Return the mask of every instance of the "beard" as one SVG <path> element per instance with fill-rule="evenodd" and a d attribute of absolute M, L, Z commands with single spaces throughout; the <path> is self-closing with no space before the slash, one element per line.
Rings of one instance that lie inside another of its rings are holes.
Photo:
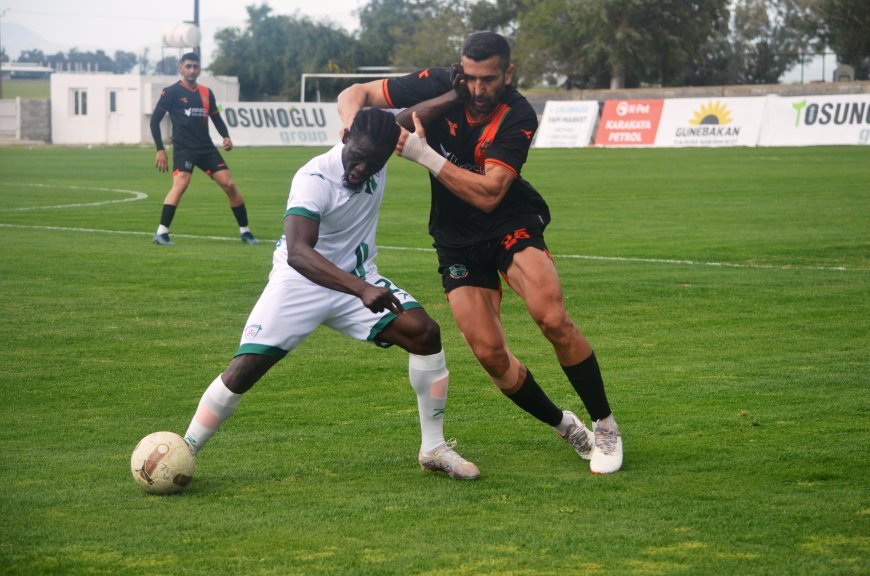
<path fill-rule="evenodd" d="M 362 191 L 363 187 L 365 183 L 364 181 L 358 184 L 353 184 L 348 180 L 348 176 L 346 174 L 342 176 L 342 183 L 344 187 L 356 193 Z"/>

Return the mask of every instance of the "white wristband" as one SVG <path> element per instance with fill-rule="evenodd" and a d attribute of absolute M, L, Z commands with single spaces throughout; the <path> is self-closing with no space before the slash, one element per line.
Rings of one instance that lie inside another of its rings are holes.
<path fill-rule="evenodd" d="M 447 160 L 427 145 L 425 138 L 421 138 L 415 133 L 411 133 L 408 137 L 404 144 L 402 156 L 423 166 L 429 170 L 433 175 L 437 177 Z"/>

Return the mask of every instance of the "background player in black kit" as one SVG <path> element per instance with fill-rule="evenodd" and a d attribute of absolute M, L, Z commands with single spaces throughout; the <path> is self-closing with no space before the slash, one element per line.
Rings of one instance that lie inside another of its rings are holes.
<path fill-rule="evenodd" d="M 546 203 L 537 191 L 519 175 L 538 124 L 536 114 L 525 98 L 510 85 L 514 72 L 507 40 L 491 31 L 470 34 L 463 47 L 461 64 L 449 68 L 428 68 L 412 74 L 350 86 L 338 96 L 339 113 L 346 126 L 361 107 L 406 108 L 396 119 L 404 126 L 415 132 L 399 143 L 400 154 L 429 168 L 432 196 L 429 230 L 435 241 L 443 283 L 456 324 L 493 383 L 520 408 L 551 426 L 585 459 L 589 459 L 592 473 L 612 473 L 622 466 L 622 440 L 606 396 L 600 369 L 590 344 L 568 315 L 558 274 L 542 234 L 551 217 Z M 593 433 L 572 412 L 559 410 L 545 394 L 528 369 L 509 351 L 500 317 L 501 287 L 499 272 L 526 304 L 528 311 L 554 349 L 561 366 L 593 420 Z"/>
<path fill-rule="evenodd" d="M 194 167 L 198 167 L 210 176 L 226 193 L 232 211 L 239 225 L 241 240 L 247 244 L 259 244 L 248 226 L 248 218 L 244 200 L 233 180 L 227 165 L 210 138 L 208 122 L 210 118 L 223 139 L 223 148 L 229 152 L 233 147 L 226 125 L 220 115 L 213 92 L 206 87 L 196 83 L 201 70 L 199 57 L 194 51 L 183 55 L 179 64 L 179 70 L 182 80 L 164 89 L 152 115 L 150 128 L 157 150 L 155 164 L 159 172 L 166 172 L 168 168 L 167 156 L 163 144 L 160 129 L 160 123 L 165 114 L 169 112 L 172 126 L 173 160 L 173 179 L 172 186 L 164 201 L 159 227 L 153 238 L 154 243 L 164 246 L 175 246 L 169 236 L 169 229 L 179 203 L 189 184 Z"/>

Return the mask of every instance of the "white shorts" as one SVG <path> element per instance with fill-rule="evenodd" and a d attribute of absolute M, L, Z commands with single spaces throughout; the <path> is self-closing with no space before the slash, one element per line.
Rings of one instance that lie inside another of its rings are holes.
<path fill-rule="evenodd" d="M 308 280 L 291 268 L 286 267 L 273 269 L 266 287 L 249 315 L 236 356 L 244 354 L 257 354 L 282 358 L 296 347 L 320 325 L 325 325 L 349 337 L 385 347 L 390 345 L 379 340 L 378 336 L 398 315 L 386 310 L 376 314 L 364 306 L 358 297 L 322 287 Z M 406 310 L 421 307 L 412 296 L 378 273 L 375 268 L 366 272 L 365 280 L 371 284 L 385 287 L 391 290 Z"/>

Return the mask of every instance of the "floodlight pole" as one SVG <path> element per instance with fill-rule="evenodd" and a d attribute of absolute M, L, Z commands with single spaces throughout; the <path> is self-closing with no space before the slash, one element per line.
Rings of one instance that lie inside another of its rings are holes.
<path fill-rule="evenodd" d="M 194 0 L 194 12 L 193 23 L 199 30 L 199 0 Z M 199 45 L 194 47 L 194 52 L 201 57 L 201 50 Z"/>

